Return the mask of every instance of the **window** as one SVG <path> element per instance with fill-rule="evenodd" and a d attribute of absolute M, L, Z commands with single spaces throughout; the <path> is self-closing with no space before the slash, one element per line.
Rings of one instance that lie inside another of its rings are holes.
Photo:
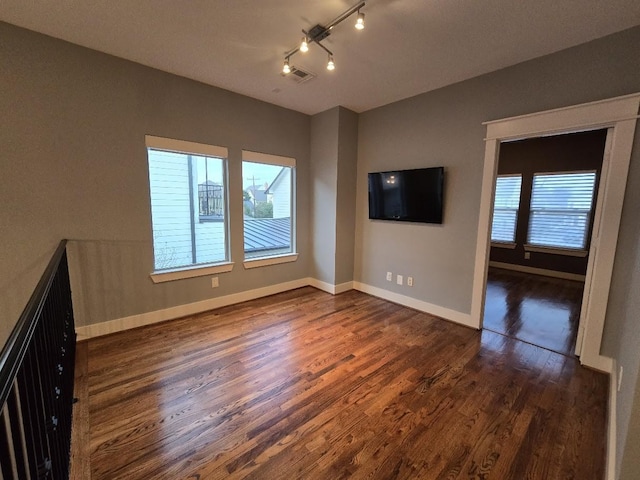
<path fill-rule="evenodd" d="M 528 244 L 537 246 L 566 249 L 585 249 L 587 240 L 596 176 L 595 171 L 570 173 L 542 173 L 534 174 L 532 192 L 528 239 Z"/>
<path fill-rule="evenodd" d="M 520 200 L 522 179 L 522 175 L 501 175 L 497 177 L 496 184 L 493 219 L 491 233 L 491 241 L 501 243 L 511 243 L 515 242 L 515 234 Z"/>
<path fill-rule="evenodd" d="M 294 224 L 293 220 L 294 204 L 294 191 L 295 159 L 246 151 L 243 151 L 242 175 L 243 179 L 244 241 L 244 249 L 245 259 L 249 260 L 286 255 L 294 253 Z"/>
<path fill-rule="evenodd" d="M 155 272 L 159 272 L 227 262 L 229 258 L 228 254 L 226 192 L 226 148 L 168 139 L 146 136 L 148 156 Z"/>
<path fill-rule="evenodd" d="M 224 167 L 223 160 L 218 158 L 202 157 L 195 157 L 197 162 L 196 170 L 198 177 L 197 182 L 198 192 L 199 222 L 214 221 L 223 221 L 225 208 L 224 205 L 224 185 L 222 178 L 224 171 Z"/>

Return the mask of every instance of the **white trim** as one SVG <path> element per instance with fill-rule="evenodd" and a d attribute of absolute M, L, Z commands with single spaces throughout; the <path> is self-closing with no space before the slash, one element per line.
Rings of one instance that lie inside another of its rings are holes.
<path fill-rule="evenodd" d="M 539 135 L 550 135 L 570 131 L 591 130 L 601 128 L 606 128 L 620 122 L 631 121 L 640 118 L 638 114 L 637 105 L 640 98 L 640 93 L 634 93 L 628 95 L 586 103 L 512 117 L 483 122 L 482 124 L 487 126 L 487 135 L 486 140 L 497 140 L 504 141 L 508 139 L 528 138 Z"/>
<path fill-rule="evenodd" d="M 296 160 L 295 158 L 263 153 L 250 151 L 246 150 L 242 150 L 242 160 L 249 162 L 254 162 L 279 166 L 296 167 Z"/>
<path fill-rule="evenodd" d="M 335 295 L 354 289 L 354 282 L 351 281 L 336 285 L 331 284 L 314 278 L 309 278 L 309 285 L 313 287 L 328 293 Z"/>
<path fill-rule="evenodd" d="M 600 354 L 605 317 L 622 208 L 640 98 L 640 93 L 621 97 L 485 123 L 487 130 L 476 251 L 471 311 L 471 323 L 482 325 L 488 261 L 488 242 L 494 185 L 500 142 L 517 138 L 525 138 L 599 128 L 610 128 L 608 135 L 612 136 L 609 168 L 604 163 L 601 176 L 602 194 L 598 196 L 594 221 L 603 223 L 599 228 L 600 236 L 592 235 L 588 265 L 593 267 L 592 287 L 582 299 L 585 304 L 584 333 L 580 360 L 582 364 L 598 370 L 610 368 L 610 359 Z"/>
<path fill-rule="evenodd" d="M 491 226 L 495 191 L 495 180 L 497 171 L 500 142 L 494 139 L 485 142 L 485 153 L 482 178 L 482 185 L 477 235 L 471 310 L 471 321 L 477 329 L 482 327 L 484 312 L 484 303 L 486 291 L 486 282 L 490 249 Z"/>
<path fill-rule="evenodd" d="M 130 316 L 100 323 L 85 326 L 77 327 L 76 332 L 81 339 L 86 339 L 161 322 L 188 316 L 222 307 L 239 303 L 307 286 L 310 284 L 308 277 L 296 280 L 233 294 L 169 308 Z"/>
<path fill-rule="evenodd" d="M 607 132 L 611 140 L 611 150 L 602 167 L 600 194 L 604 197 L 603 201 L 597 200 L 594 216 L 594 228 L 590 248 L 589 263 L 593 261 L 590 294 L 582 299 L 586 304 L 585 317 L 579 320 L 585 325 L 581 349 L 581 362 L 586 365 L 598 369 L 595 363 L 600 355 L 600 350 L 609 295 L 612 274 L 625 191 L 636 125 L 636 120 L 628 120 L 617 124 Z M 639 103 L 636 98 L 636 112 Z"/>
<path fill-rule="evenodd" d="M 617 420 L 617 361 L 612 358 L 612 369 L 608 376 L 610 380 L 609 385 L 608 413 L 607 424 L 607 445 L 605 457 L 606 466 L 605 469 L 605 476 L 606 480 L 616 480 L 616 450 L 617 428 L 616 424 Z"/>
<path fill-rule="evenodd" d="M 517 245 L 516 243 L 510 242 L 501 242 L 491 241 L 490 246 L 495 248 L 510 249 L 515 249 Z"/>
<path fill-rule="evenodd" d="M 471 328 L 477 328 L 475 324 L 472 322 L 469 314 L 464 313 L 426 302 L 410 297 L 376 287 L 355 281 L 353 283 L 354 289 L 380 298 L 436 316 Z"/>
<path fill-rule="evenodd" d="M 584 282 L 585 280 L 585 275 L 557 271 L 533 267 L 523 265 L 504 263 L 505 262 L 490 261 L 488 266 L 509 270 L 540 275 L 557 278 L 579 281 Z"/>
<path fill-rule="evenodd" d="M 539 246 L 529 244 L 525 244 L 524 249 L 525 251 L 559 255 L 577 257 L 585 257 L 589 254 L 587 250 L 579 249 L 570 249 L 549 247 Z"/>
<path fill-rule="evenodd" d="M 161 283 L 171 281 L 191 278 L 209 275 L 229 272 L 233 270 L 234 263 L 232 262 L 221 264 L 189 267 L 162 272 L 155 272 L 149 275 L 154 283 Z"/>
<path fill-rule="evenodd" d="M 335 285 L 334 292 L 337 295 L 354 289 L 354 282 L 352 281 L 348 281 L 350 282 L 346 282 L 339 284 Z"/>
<path fill-rule="evenodd" d="M 147 148 L 190 154 L 197 154 L 205 156 L 224 158 L 228 158 L 228 148 L 217 146 L 187 141 L 153 136 L 149 135 L 145 135 L 145 141 Z"/>
<path fill-rule="evenodd" d="M 330 284 L 330 283 L 319 280 L 314 278 L 310 278 L 310 286 L 331 294 L 335 294 L 335 285 Z"/>
<path fill-rule="evenodd" d="M 248 259 L 244 261 L 244 268 L 247 269 L 257 268 L 267 266 L 280 264 L 294 262 L 298 259 L 298 253 L 294 254 L 288 254 L 268 257 L 264 258 L 264 257 L 253 259 Z"/>

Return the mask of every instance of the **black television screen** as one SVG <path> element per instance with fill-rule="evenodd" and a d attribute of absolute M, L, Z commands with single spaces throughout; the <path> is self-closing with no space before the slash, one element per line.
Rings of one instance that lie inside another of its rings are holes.
<path fill-rule="evenodd" d="M 444 166 L 418 169 L 368 173 L 369 218 L 374 219 L 415 222 L 442 224 L 443 200 Z"/>

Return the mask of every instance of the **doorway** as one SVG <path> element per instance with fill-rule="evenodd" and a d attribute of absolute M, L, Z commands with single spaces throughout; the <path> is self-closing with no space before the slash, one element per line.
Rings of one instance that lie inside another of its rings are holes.
<path fill-rule="evenodd" d="M 477 238 L 470 320 L 470 324 L 482 329 L 487 274 L 489 261 L 490 229 L 493 208 L 494 182 L 501 141 L 519 139 L 604 128 L 608 129 L 598 200 L 594 214 L 594 235 L 590 247 L 578 336 L 581 363 L 594 369 L 610 373 L 612 368 L 612 359 L 600 354 L 606 311 L 627 177 L 640 101 L 640 93 L 542 112 L 487 122 Z"/>
<path fill-rule="evenodd" d="M 485 301 L 484 328 L 569 356 L 574 355 L 584 288 L 597 194 L 608 130 L 602 129 L 583 132 L 524 139 L 501 144 L 497 170 L 489 263 Z"/>

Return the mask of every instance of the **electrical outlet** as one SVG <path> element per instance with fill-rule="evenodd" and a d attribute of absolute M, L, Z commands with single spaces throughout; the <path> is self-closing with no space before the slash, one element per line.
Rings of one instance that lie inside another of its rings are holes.
<path fill-rule="evenodd" d="M 618 381 L 617 390 L 620 391 L 622 382 L 623 372 L 623 366 L 620 366 L 619 371 L 618 377 Z"/>
<path fill-rule="evenodd" d="M 212 277 L 211 280 L 211 284 L 212 288 L 216 288 L 219 287 L 219 281 L 218 277 Z"/>
<path fill-rule="evenodd" d="M 386 276 L 386 280 L 388 281 L 392 281 L 392 276 L 393 276 L 392 272 L 387 272 Z"/>
<path fill-rule="evenodd" d="M 403 276 L 401 275 L 397 275 L 396 282 L 399 285 L 403 285 Z"/>
<path fill-rule="evenodd" d="M 530 252 L 525 252 L 524 255 L 524 259 L 528 259 L 526 260 L 530 259 Z"/>
<path fill-rule="evenodd" d="M 413 277 L 407 277 L 407 286 L 412 287 L 413 285 Z"/>

